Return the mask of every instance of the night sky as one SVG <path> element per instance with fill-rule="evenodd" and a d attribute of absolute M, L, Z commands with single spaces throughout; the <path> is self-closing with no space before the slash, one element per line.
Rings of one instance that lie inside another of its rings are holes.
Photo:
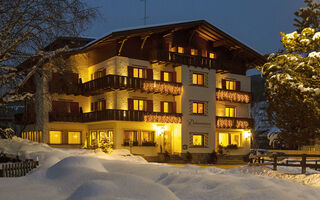
<path fill-rule="evenodd" d="M 303 0 L 147 0 L 147 25 L 158 24 L 164 24 L 173 22 L 199 20 L 203 19 L 216 26 L 237 39 L 248 45 L 262 54 L 274 52 L 281 47 L 280 40 L 280 32 L 288 33 L 294 31 L 295 27 L 293 26 L 294 12 L 300 8 L 305 6 Z M 87 37 L 99 38 L 104 36 L 114 30 L 127 28 L 144 25 L 144 2 L 140 0 L 88 0 L 87 2 L 90 7 L 96 7 L 100 13 L 91 28 L 83 35 Z"/>

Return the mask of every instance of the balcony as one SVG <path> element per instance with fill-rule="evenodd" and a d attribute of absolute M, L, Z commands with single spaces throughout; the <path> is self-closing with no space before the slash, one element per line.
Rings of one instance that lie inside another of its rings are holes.
<path fill-rule="evenodd" d="M 182 84 L 173 82 L 167 82 L 156 80 L 150 80 L 139 78 L 115 75 L 106 75 L 106 76 L 81 84 L 81 90 L 83 95 L 88 96 L 93 95 L 100 94 L 107 91 L 118 90 L 140 90 L 144 92 L 148 92 L 166 94 L 176 95 L 180 95 L 182 91 Z"/>
<path fill-rule="evenodd" d="M 206 67 L 212 69 L 216 68 L 217 64 L 217 61 L 214 59 L 209 58 L 195 55 L 181 54 L 181 53 L 165 51 L 157 51 L 159 52 L 154 52 L 152 55 L 152 59 L 154 60 L 170 62 L 178 64 L 189 65 L 202 67 Z"/>
<path fill-rule="evenodd" d="M 35 124 L 36 120 L 36 116 L 34 112 L 34 114 L 21 113 L 19 113 L 14 115 L 14 120 L 16 124 L 21 124 L 26 125 L 31 124 Z"/>
<path fill-rule="evenodd" d="M 216 100 L 219 101 L 227 101 L 237 103 L 245 103 L 247 104 L 252 102 L 252 94 L 251 92 L 247 92 L 239 91 L 229 90 L 221 89 L 217 88 L 216 91 Z"/>
<path fill-rule="evenodd" d="M 52 122 L 56 121 L 67 122 L 91 122 L 111 120 L 128 121 L 141 121 L 148 122 L 171 123 L 181 123 L 182 118 L 182 114 L 178 113 L 160 113 L 156 112 L 136 111 L 121 110 L 111 109 L 107 109 L 107 110 L 91 112 L 87 113 L 65 113 L 49 112 L 49 121 Z"/>
<path fill-rule="evenodd" d="M 254 124 L 254 123 L 253 119 L 249 118 L 239 118 L 225 117 L 221 117 L 217 116 L 216 119 L 216 126 L 217 128 L 230 129 L 252 129 Z"/>

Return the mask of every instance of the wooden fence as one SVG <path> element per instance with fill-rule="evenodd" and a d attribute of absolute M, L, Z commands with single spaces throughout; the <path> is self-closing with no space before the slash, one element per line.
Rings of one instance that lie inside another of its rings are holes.
<path fill-rule="evenodd" d="M 14 163 L 6 163 L 0 164 L 0 166 L 2 166 L 0 170 L 0 177 L 17 177 L 24 176 L 39 165 L 39 161 L 27 160 L 25 161 Z"/>
<path fill-rule="evenodd" d="M 316 170 L 320 168 L 320 159 L 318 160 L 307 160 L 307 158 L 313 158 L 317 157 L 320 158 L 320 155 L 316 155 L 298 154 L 283 154 L 272 153 L 274 154 L 263 155 L 259 155 L 249 156 L 250 164 L 248 164 L 254 166 L 269 165 L 273 165 L 273 170 L 277 171 L 277 166 L 302 167 L 301 168 L 301 173 L 304 174 L 306 173 L 306 169 L 307 167 L 316 169 Z M 284 162 L 280 161 L 281 158 L 301 158 L 301 160 L 295 159 L 297 160 L 288 160 L 288 159 Z M 298 162 L 300 164 L 294 164 Z"/>

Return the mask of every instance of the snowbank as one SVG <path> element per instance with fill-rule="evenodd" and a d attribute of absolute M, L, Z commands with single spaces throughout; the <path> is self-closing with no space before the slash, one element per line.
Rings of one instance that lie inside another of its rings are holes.
<path fill-rule="evenodd" d="M 39 144 L 16 138 L 12 141 L 0 140 L 0 149 L 7 152 L 19 152 L 28 157 L 38 157 L 41 166 L 25 177 L 15 178 L 0 178 L 0 199 L 65 199 L 76 200 L 95 199 L 140 200 L 149 199 L 160 200 L 164 199 L 168 200 L 221 199 L 307 199 L 318 199 L 320 192 L 320 188 L 307 186 L 302 184 L 319 186 L 319 174 L 307 175 L 297 175 L 280 172 L 275 172 L 268 168 L 252 167 L 247 166 L 225 170 L 212 167 L 203 168 L 191 165 L 183 167 L 171 166 L 165 164 L 149 163 L 140 157 L 131 155 L 127 150 L 117 150 L 112 155 L 107 155 L 100 152 L 80 149 L 55 149 L 43 144 Z"/>

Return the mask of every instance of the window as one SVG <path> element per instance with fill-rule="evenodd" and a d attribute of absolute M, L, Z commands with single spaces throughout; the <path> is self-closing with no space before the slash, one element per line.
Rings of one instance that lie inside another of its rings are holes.
<path fill-rule="evenodd" d="M 68 144 L 81 144 L 81 133 L 79 132 L 68 132 Z"/>
<path fill-rule="evenodd" d="M 225 116 L 228 117 L 236 117 L 236 108 L 234 107 L 226 107 L 225 110 Z"/>
<path fill-rule="evenodd" d="M 144 146 L 153 146 L 155 145 L 154 140 L 154 135 L 155 135 L 154 131 L 141 131 L 141 145 Z"/>
<path fill-rule="evenodd" d="M 196 49 L 191 49 L 190 53 L 192 54 L 190 55 L 198 55 L 198 50 Z"/>
<path fill-rule="evenodd" d="M 99 101 L 98 101 L 91 103 L 91 111 L 101 111 L 106 109 L 106 100 L 101 100 Z"/>
<path fill-rule="evenodd" d="M 169 47 L 169 51 L 172 52 L 176 52 L 177 51 L 177 47 Z"/>
<path fill-rule="evenodd" d="M 165 113 L 169 113 L 169 102 L 165 102 L 163 103 L 164 107 L 164 111 L 163 112 Z"/>
<path fill-rule="evenodd" d="M 124 146 L 129 146 L 130 143 L 128 142 L 132 142 L 134 146 L 137 146 L 138 144 L 138 132 L 136 131 L 124 131 L 123 143 L 124 141 Z"/>
<path fill-rule="evenodd" d="M 232 80 L 226 80 L 226 89 L 229 90 L 236 90 L 236 81 Z"/>
<path fill-rule="evenodd" d="M 133 67 L 133 77 L 138 78 L 145 78 L 145 69 L 141 68 Z"/>
<path fill-rule="evenodd" d="M 133 100 L 133 109 L 135 110 L 142 111 L 146 110 L 146 101 L 144 100 Z"/>
<path fill-rule="evenodd" d="M 197 134 L 198 135 L 193 135 L 192 138 L 192 142 L 193 146 L 204 146 L 204 139 L 203 135 Z"/>
<path fill-rule="evenodd" d="M 192 81 L 194 85 L 204 85 L 204 74 L 194 73 L 193 74 L 193 81 Z"/>
<path fill-rule="evenodd" d="M 204 114 L 204 103 L 194 102 L 193 103 L 193 113 L 196 114 Z"/>
<path fill-rule="evenodd" d="M 184 48 L 182 47 L 178 47 L 178 53 L 179 53 L 183 54 L 184 52 Z"/>
<path fill-rule="evenodd" d="M 215 53 L 210 52 L 209 54 L 209 58 L 212 59 L 214 59 L 216 57 Z"/>
<path fill-rule="evenodd" d="M 219 133 L 219 145 L 220 145 L 224 147 L 225 147 L 229 145 L 235 145 L 239 147 L 241 146 L 241 134 L 239 133 Z"/>
<path fill-rule="evenodd" d="M 49 131 L 49 143 L 52 144 L 62 144 L 62 132 L 60 131 Z"/>
<path fill-rule="evenodd" d="M 163 81 L 169 82 L 171 80 L 170 76 L 171 78 L 170 74 L 171 76 L 170 72 L 163 72 Z"/>

